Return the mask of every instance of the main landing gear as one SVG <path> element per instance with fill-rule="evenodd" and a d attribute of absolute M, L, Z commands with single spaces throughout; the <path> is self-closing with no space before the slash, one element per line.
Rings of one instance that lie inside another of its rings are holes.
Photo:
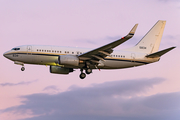
<path fill-rule="evenodd" d="M 81 73 L 79 77 L 82 79 L 83 79 L 87 76 L 86 75 L 85 73 Z"/>
<path fill-rule="evenodd" d="M 92 69 L 89 68 L 85 70 L 86 74 L 88 74 L 92 73 Z"/>
<path fill-rule="evenodd" d="M 81 69 L 81 73 L 79 77 L 82 79 L 83 79 L 87 76 L 85 75 L 88 74 L 92 73 L 92 69 L 88 68 L 85 70 L 86 74 L 84 72 L 83 74 L 83 69 Z"/>

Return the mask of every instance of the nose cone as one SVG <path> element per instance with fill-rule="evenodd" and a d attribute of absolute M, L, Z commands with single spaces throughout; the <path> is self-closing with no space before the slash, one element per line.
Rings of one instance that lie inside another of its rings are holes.
<path fill-rule="evenodd" d="M 7 58 L 7 53 L 9 52 L 6 52 L 2 55 Z"/>

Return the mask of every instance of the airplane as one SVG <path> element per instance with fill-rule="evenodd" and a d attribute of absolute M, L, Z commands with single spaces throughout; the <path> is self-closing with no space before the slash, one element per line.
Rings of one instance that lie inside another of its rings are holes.
<path fill-rule="evenodd" d="M 61 74 L 68 74 L 74 71 L 74 69 L 80 69 L 80 73 L 79 77 L 83 80 L 86 76 L 86 74 L 91 74 L 93 69 L 119 69 L 132 67 L 144 65 L 155 62 L 159 61 L 161 56 L 175 48 L 176 47 L 172 47 L 159 51 L 158 51 L 161 40 L 166 22 L 167 21 L 159 20 L 136 45 L 130 48 L 121 50 L 112 50 L 116 47 L 133 37 L 137 28 L 138 24 L 135 24 L 129 33 L 125 36 L 115 41 L 95 49 L 80 48 L 74 47 L 53 46 L 47 45 L 26 45 L 15 47 L 8 51 L 3 54 L 3 56 L 11 60 L 16 64 L 22 66 L 21 70 L 24 71 L 25 69 L 24 64 L 28 64 L 45 65 L 50 66 L 50 73 Z M 85 69 L 85 73 L 83 72 Z"/>

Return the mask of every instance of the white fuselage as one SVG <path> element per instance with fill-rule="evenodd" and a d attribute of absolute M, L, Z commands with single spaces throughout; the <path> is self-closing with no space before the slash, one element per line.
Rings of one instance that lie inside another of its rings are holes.
<path fill-rule="evenodd" d="M 84 53 L 92 49 L 73 47 L 67 47 L 53 46 L 33 45 L 26 45 L 22 46 L 16 47 L 21 49 L 17 50 L 11 50 L 5 53 L 4 54 L 5 57 L 15 62 L 16 63 L 29 64 L 48 65 L 57 66 L 61 66 L 71 68 L 80 68 L 82 67 L 80 63 L 79 66 L 58 65 L 58 56 L 61 55 L 73 55 L 77 56 Z M 159 58 L 148 58 L 144 57 L 148 54 L 137 52 L 136 52 L 121 50 L 123 51 L 115 51 L 110 55 L 112 56 L 108 56 L 103 60 L 105 61 L 100 60 L 100 64 L 98 64 L 97 68 L 101 69 L 118 69 L 131 67 L 138 66 L 155 62 L 159 60 Z M 92 70 L 96 68 L 95 66 L 91 66 Z"/>
<path fill-rule="evenodd" d="M 80 69 L 80 78 L 83 79 L 86 77 L 86 74 L 91 74 L 93 69 L 119 69 L 126 68 L 143 65 L 159 61 L 160 57 L 171 50 L 175 48 L 175 47 L 168 48 L 160 51 L 158 51 L 162 36 L 166 22 L 167 21 L 159 20 L 141 40 L 134 46 L 128 49 L 115 51 L 114 48 L 115 48 L 133 37 L 136 30 L 138 24 L 135 24 L 134 26 L 127 35 L 123 37 L 108 44 L 102 46 L 95 49 L 92 49 L 73 47 L 47 46 L 39 45 L 30 45 L 18 46 L 3 54 L 5 57 L 15 62 L 15 64 L 22 65 L 21 72 L 25 70 L 24 64 L 28 64 L 49 65 L 50 67 L 50 73 L 61 74 L 68 74 L 76 69 Z M 85 70 L 85 73 L 82 71 Z"/>

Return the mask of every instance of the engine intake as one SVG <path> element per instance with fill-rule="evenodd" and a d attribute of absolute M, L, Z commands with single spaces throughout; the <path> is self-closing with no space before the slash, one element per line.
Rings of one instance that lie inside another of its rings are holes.
<path fill-rule="evenodd" d="M 78 66 L 79 64 L 79 58 L 77 56 L 73 55 L 60 55 L 58 58 L 58 63 L 61 65 L 65 65 Z"/>
<path fill-rule="evenodd" d="M 58 66 L 50 66 L 50 73 L 61 74 L 70 74 L 68 73 L 73 72 L 73 68 L 65 68 Z"/>

